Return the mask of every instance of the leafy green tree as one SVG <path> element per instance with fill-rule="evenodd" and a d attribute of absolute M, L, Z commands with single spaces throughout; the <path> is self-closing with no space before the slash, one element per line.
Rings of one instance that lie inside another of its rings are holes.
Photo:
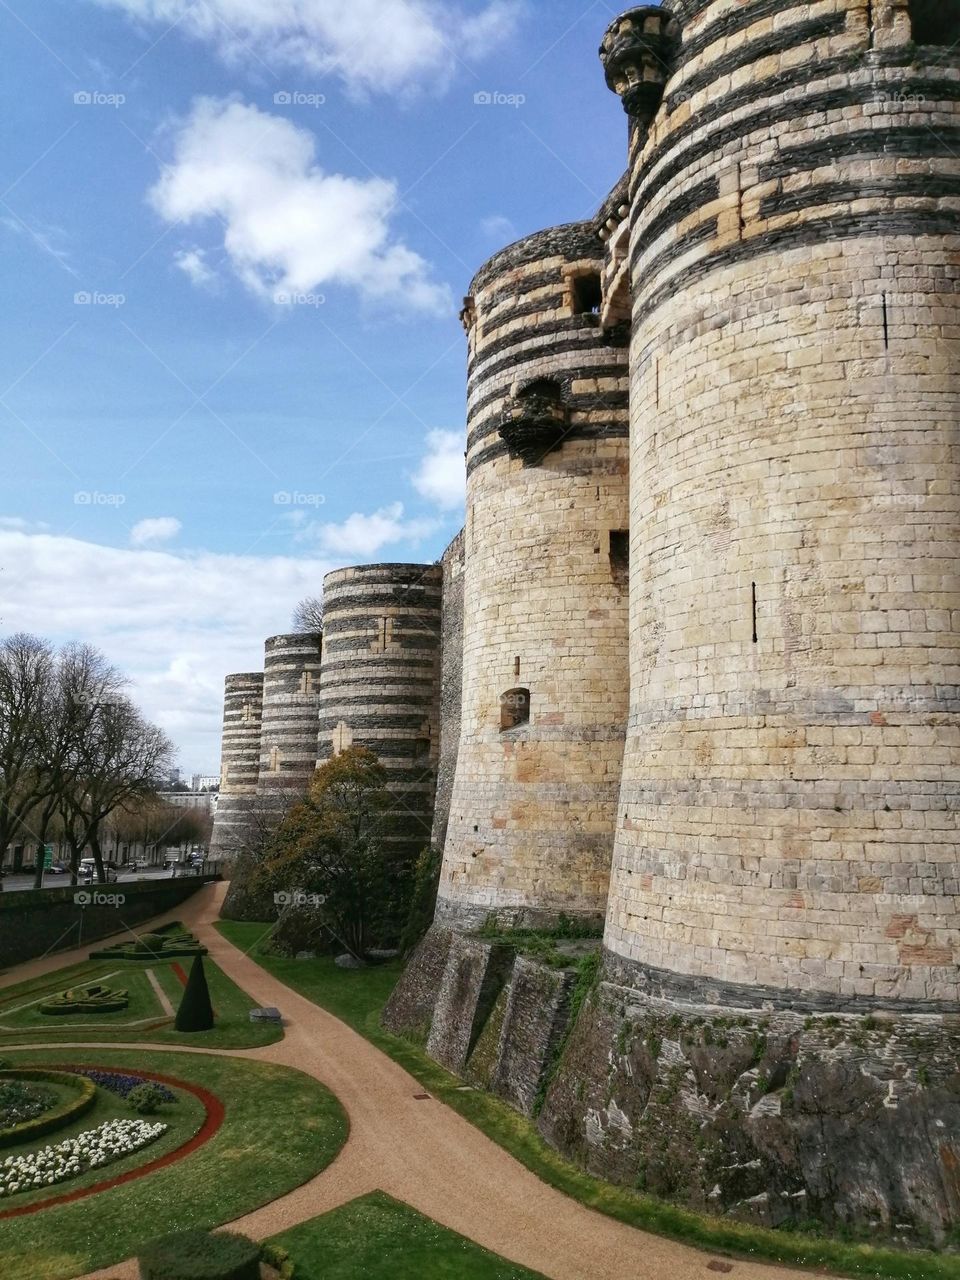
<path fill-rule="evenodd" d="M 317 770 L 305 800 L 290 811 L 277 831 L 258 874 L 262 884 L 276 894 L 286 895 L 285 911 L 311 910 L 317 923 L 353 956 L 362 960 L 373 946 L 396 942 L 410 906 L 412 868 L 398 864 L 386 841 L 386 825 L 391 802 L 384 770 L 375 754 L 366 748 L 352 747 L 331 758 Z"/>

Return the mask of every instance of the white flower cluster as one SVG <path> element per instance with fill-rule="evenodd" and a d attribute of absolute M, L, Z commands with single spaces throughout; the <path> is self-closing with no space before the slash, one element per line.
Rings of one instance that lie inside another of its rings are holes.
<path fill-rule="evenodd" d="M 162 1123 L 151 1123 L 138 1119 L 114 1119 L 103 1123 L 95 1129 L 81 1133 L 75 1137 L 24 1155 L 7 1157 L 0 1165 L 0 1198 L 20 1192 L 50 1186 L 78 1176 L 89 1170 L 104 1166 L 138 1150 L 154 1141 L 166 1131 L 168 1126 Z"/>

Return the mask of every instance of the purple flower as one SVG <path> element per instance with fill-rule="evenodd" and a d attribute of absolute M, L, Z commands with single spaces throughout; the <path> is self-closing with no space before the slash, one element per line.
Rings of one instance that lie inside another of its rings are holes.
<path fill-rule="evenodd" d="M 133 1089 L 146 1082 L 146 1077 L 75 1067 L 68 1067 L 63 1070 L 86 1077 L 96 1085 L 125 1099 Z M 155 1081 L 148 1081 L 163 1095 L 163 1101 L 171 1103 L 176 1101 L 176 1095 L 164 1085 Z"/>

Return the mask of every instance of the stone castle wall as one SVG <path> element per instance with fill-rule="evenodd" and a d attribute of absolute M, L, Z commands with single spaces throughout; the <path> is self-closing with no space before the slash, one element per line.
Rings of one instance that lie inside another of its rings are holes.
<path fill-rule="evenodd" d="M 958 618 L 960 291 L 960 12 L 922 0 L 680 0 L 630 11 L 612 24 L 601 49 L 608 85 L 621 96 L 629 118 L 629 171 L 596 220 L 605 245 L 600 332 L 630 327 L 630 702 L 606 925 L 598 978 L 571 1026 L 562 988 L 549 993 L 548 970 L 509 955 L 509 931 L 492 940 L 468 932 L 481 916 L 461 904 L 501 905 L 535 862 L 502 823 L 492 849 L 484 836 L 484 784 L 503 776 L 502 760 L 479 753 L 470 665 L 525 641 L 527 564 L 502 542 L 503 501 L 472 481 L 468 498 L 463 735 L 452 809 L 477 826 L 473 849 L 451 822 L 438 918 L 385 1010 L 387 1026 L 423 1039 L 437 1058 L 537 1117 L 542 1135 L 595 1173 L 710 1212 L 771 1226 L 818 1220 L 915 1242 L 942 1241 L 960 1217 L 960 1103 L 956 1070 L 960 945 Z M 467 302 L 473 368 L 485 338 L 483 288 L 500 268 L 495 257 Z M 548 920 L 556 885 L 544 874 L 527 882 L 528 919 Z M 537 317 L 541 351 L 562 362 L 567 337 Z M 565 229 L 546 233 L 508 264 L 519 276 Z M 514 994 L 533 980 L 532 1021 L 513 1019 Z M 561 888 L 579 887 L 558 859 Z M 568 569 L 561 537 L 555 567 Z"/>
<path fill-rule="evenodd" d="M 376 753 L 386 771 L 394 805 L 389 818 L 389 842 L 398 859 L 410 862 L 430 843 L 440 739 L 439 729 L 442 566 L 419 564 L 384 564 L 345 569 L 328 574 L 324 580 L 324 639 L 319 696 L 319 738 L 314 754 L 321 763 L 349 746 L 365 747 Z"/>
<path fill-rule="evenodd" d="M 515 921 L 569 914 L 602 918 L 606 897 L 627 695 L 625 571 L 616 560 L 618 531 L 627 530 L 626 423 L 627 391 L 624 339 L 599 324 L 599 280 L 606 251 L 593 223 L 581 223 L 531 236 L 495 256 L 474 278 L 464 314 L 469 337 L 467 486 L 463 622 L 464 637 L 461 730 L 438 902 L 438 920 L 461 925 L 480 922 L 490 913 Z M 511 714 L 520 711 L 522 721 L 509 728 Z"/>
<path fill-rule="evenodd" d="M 461 725 L 463 663 L 464 533 L 462 530 L 446 549 L 442 557 L 441 679 L 439 713 L 439 756 L 431 844 L 441 851 L 445 841 L 458 754 Z"/>

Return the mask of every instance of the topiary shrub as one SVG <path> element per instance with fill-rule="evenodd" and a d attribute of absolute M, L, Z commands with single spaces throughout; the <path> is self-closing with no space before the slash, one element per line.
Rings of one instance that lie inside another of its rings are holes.
<path fill-rule="evenodd" d="M 265 1243 L 262 1247 L 261 1260 L 278 1273 L 282 1280 L 296 1280 L 297 1274 L 294 1262 L 288 1250 L 279 1245 L 272 1243 Z"/>
<path fill-rule="evenodd" d="M 167 938 L 160 934 L 154 933 L 146 933 L 139 936 L 134 946 L 135 950 L 140 953 L 144 953 L 157 954 L 161 952 L 167 942 Z"/>
<path fill-rule="evenodd" d="M 72 1014 L 80 1015 L 117 1012 L 125 1010 L 128 1004 L 128 992 L 124 989 L 114 989 L 102 984 L 87 984 L 68 989 L 44 1001 L 39 1007 L 40 1013 L 50 1016 L 58 1016 Z"/>
<path fill-rule="evenodd" d="M 151 1082 L 145 1082 L 131 1089 L 126 1098 L 127 1104 L 137 1113 L 143 1115 L 153 1115 L 160 1109 L 162 1105 L 170 1100 L 170 1092 Z"/>
<path fill-rule="evenodd" d="M 225 1232 L 211 1233 L 201 1230 L 190 1230 L 161 1237 L 144 1246 L 138 1256 L 140 1280 L 260 1280 L 261 1247 L 248 1238 L 236 1233 Z"/>
<path fill-rule="evenodd" d="M 184 930 L 182 925 L 174 923 L 157 932 L 143 934 L 132 939 L 90 952 L 90 959 L 134 961 L 140 963 L 163 960 L 206 953 L 206 948 L 202 946 L 194 936 Z"/>
<path fill-rule="evenodd" d="M 189 1033 L 210 1030 L 214 1025 L 214 1013 L 210 998 L 202 957 L 198 955 L 194 960 L 174 1024 L 177 1031 Z"/>

